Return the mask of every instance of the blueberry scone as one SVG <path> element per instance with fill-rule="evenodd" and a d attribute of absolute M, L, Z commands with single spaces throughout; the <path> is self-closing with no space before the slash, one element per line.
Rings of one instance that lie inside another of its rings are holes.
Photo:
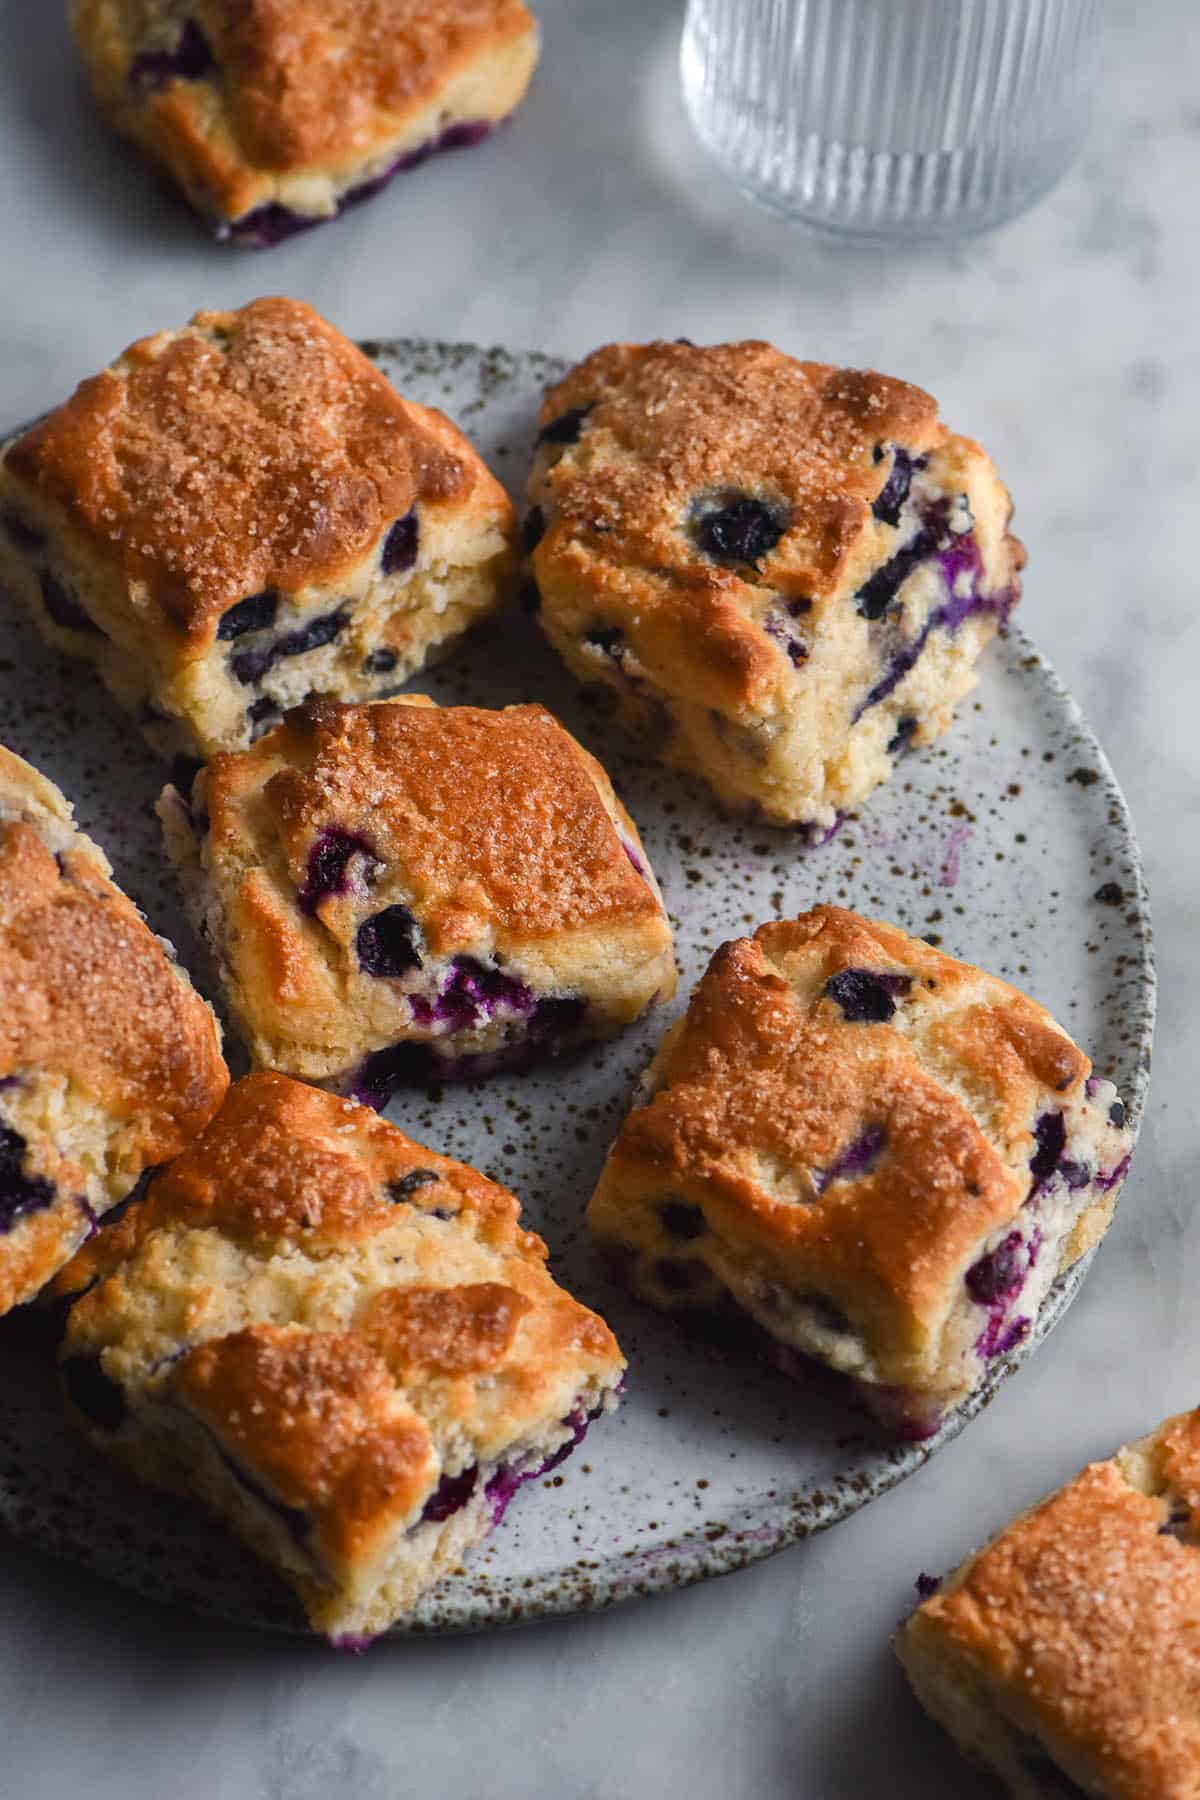
<path fill-rule="evenodd" d="M 760 341 L 703 347 L 662 342 L 602 348 L 573 369 L 544 399 L 526 526 L 545 633 L 577 677 L 612 690 L 621 722 L 652 740 L 667 764 L 704 777 L 723 801 L 821 836 L 888 776 L 900 751 L 930 742 L 949 727 L 955 705 L 975 682 L 974 663 L 1017 601 L 1024 550 L 1008 532 L 1010 498 L 980 446 L 945 429 L 930 395 L 884 375 L 798 362 Z"/>
<path fill-rule="evenodd" d="M 219 238 L 250 246 L 269 246 L 376 194 L 398 172 L 413 167 L 434 151 L 476 144 L 517 108 L 529 84 L 538 54 L 537 25 L 520 0 L 342 0 L 335 7 L 318 0 L 71 0 L 75 37 L 101 104 L 113 125 L 167 172 Z"/>
<path fill-rule="evenodd" d="M 1010 1524 L 989 1546 L 966 1560 L 914 1614 L 897 1637 L 897 1651 L 919 1699 L 969 1757 L 996 1772 L 1014 1800 L 1051 1800 L 1072 1795 L 1099 1800 L 1193 1800 L 1200 1791 L 1200 1410 L 1168 1420 L 1157 1432 L 1086 1468 L 1074 1480 Z"/>
<path fill-rule="evenodd" d="M 1054 1278 L 1104 1235 L 1130 1155 L 1124 1107 L 1111 1083 L 1092 1076 L 1089 1060 L 1041 1007 L 1005 983 L 885 924 L 824 905 L 721 946 L 644 1078 L 642 1097 L 614 1144 L 589 1207 L 591 1230 L 637 1293 L 658 1307 L 741 1315 L 784 1371 L 798 1372 L 800 1352 L 852 1377 L 869 1407 L 903 1437 L 926 1437 L 999 1358 L 1025 1339 Z"/>
<path fill-rule="evenodd" d="M 70 806 L 57 788 L 18 757 L 0 748 L 0 1314 L 33 1297 L 96 1229 L 98 1219 L 134 1191 L 145 1171 L 179 1153 L 216 1112 L 228 1084 L 215 1017 L 129 900 L 111 881 L 111 868 L 99 847 L 74 827 Z"/>
<path fill-rule="evenodd" d="M 228 1001 L 257 1063 L 342 1087 L 379 1106 L 398 1083 L 477 1076 L 524 1063 L 534 1052 L 614 1033 L 675 989 L 670 925 L 641 840 L 599 764 L 540 706 L 442 708 L 412 696 L 357 707 L 323 700 L 297 710 L 247 752 L 217 756 L 185 795 L 168 787 L 158 811 L 199 930 L 215 952 Z"/>
<path fill-rule="evenodd" d="M 499 1520 L 517 1488 L 560 1461 L 580 1441 L 591 1419 L 614 1408 L 625 1361 L 607 1325 L 551 1279 L 542 1240 L 521 1227 L 515 1198 L 471 1168 L 421 1147 L 366 1107 L 266 1072 L 235 1084 L 217 1118 L 114 1228 L 107 1269 L 71 1311 L 60 1367 L 70 1409 L 91 1440 L 147 1482 L 199 1497 L 295 1587 L 315 1628 L 354 1644 L 385 1630 Z"/>
<path fill-rule="evenodd" d="M 142 340 L 6 449 L 0 462 L 0 579 L 23 598 L 52 646 L 91 661 L 158 751 L 201 754 L 242 745 L 313 691 L 360 699 L 395 687 L 505 598 L 514 568 L 511 502 L 461 433 L 442 414 L 403 399 L 374 365 L 338 331 L 302 303 L 277 298 L 258 300 L 233 313 L 199 313 L 189 326 Z"/>

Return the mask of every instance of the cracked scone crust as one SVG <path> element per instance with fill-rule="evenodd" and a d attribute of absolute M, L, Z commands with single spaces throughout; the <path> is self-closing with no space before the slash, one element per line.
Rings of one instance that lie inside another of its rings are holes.
<path fill-rule="evenodd" d="M 204 1135 L 151 1184 L 147 1198 L 85 1252 L 73 1286 L 93 1284 L 71 1311 L 61 1370 L 73 1414 L 94 1442 L 148 1482 L 198 1496 L 294 1585 L 315 1627 L 349 1643 L 383 1631 L 497 1522 L 518 1486 L 569 1452 L 594 1416 L 613 1409 L 625 1362 L 607 1325 L 552 1281 L 542 1240 L 521 1228 L 517 1200 L 475 1170 L 427 1150 L 358 1104 L 265 1072 L 239 1082 Z"/>
<path fill-rule="evenodd" d="M 725 803 L 821 834 L 889 775 L 900 751 L 930 742 L 950 725 L 955 705 L 975 683 L 974 663 L 1018 599 L 1024 551 L 1008 531 L 1010 498 L 980 446 L 945 429 L 927 393 L 879 374 L 795 361 L 761 341 L 703 347 L 663 342 L 603 347 L 574 368 L 544 399 L 526 526 L 546 634 L 576 676 L 612 691 L 622 723 L 653 740 L 667 764 L 705 778 Z"/>
<path fill-rule="evenodd" d="M 218 756 L 184 797 L 168 788 L 159 806 L 169 851 L 198 922 L 219 962 L 225 991 L 256 1061 L 287 1073 L 351 1086 L 359 1098 L 381 1105 L 397 1082 L 478 1075 L 521 1062 L 535 1050 L 612 1034 L 675 989 L 671 932 L 644 848 L 600 765 L 540 706 L 444 708 L 413 696 L 354 708 L 323 701 L 298 711 L 245 754 Z"/>
<path fill-rule="evenodd" d="M 1193 1800 L 1200 1791 L 1200 1411 L 1171 1418 L 1152 1435 L 1085 1469 L 1077 1478 L 1009 1525 L 988 1547 L 968 1558 L 914 1614 L 897 1637 L 896 1650 L 920 1701 L 970 1758 L 994 1770 L 1015 1800 L 1040 1800 L 1069 1793 L 1115 1800 Z"/>
<path fill-rule="evenodd" d="M 125 895 L 113 883 L 107 858 L 73 823 L 70 806 L 57 788 L 21 759 L 0 747 L 0 1172 L 0 1314 L 29 1299 L 47 1283 L 96 1227 L 97 1219 L 131 1192 L 146 1169 L 177 1154 L 215 1113 L 228 1084 L 215 1017 Z"/>
<path fill-rule="evenodd" d="M 765 1334 L 772 1358 L 787 1370 L 801 1351 L 851 1376 L 872 1410 L 904 1436 L 923 1437 L 979 1382 L 991 1361 L 1023 1341 L 1055 1276 L 1103 1236 L 1130 1156 L 1124 1108 L 1112 1084 L 1092 1076 L 1089 1060 L 1040 1006 L 1001 981 L 887 925 L 824 905 L 721 947 L 644 1078 L 644 1100 L 625 1120 L 589 1206 L 589 1225 L 642 1297 L 667 1310 L 722 1310 L 732 1301 Z"/>
<path fill-rule="evenodd" d="M 435 150 L 473 144 L 514 111 L 524 96 L 538 56 L 536 23 L 519 0 L 343 0 L 335 9 L 319 0 L 71 0 L 74 34 L 98 97 L 113 124 L 167 170 L 198 212 L 212 221 L 218 236 L 251 246 L 268 246 L 376 193 L 393 175 Z"/>
<path fill-rule="evenodd" d="M 307 305 L 272 297 L 231 312 L 199 313 L 187 327 L 143 339 L 5 450 L 0 464 L 0 579 L 22 598 L 52 646 L 91 661 L 158 751 L 205 755 L 245 744 L 312 692 L 364 699 L 400 684 L 508 595 L 514 568 L 511 502 L 462 434 L 442 414 L 405 400 L 361 352 Z"/>

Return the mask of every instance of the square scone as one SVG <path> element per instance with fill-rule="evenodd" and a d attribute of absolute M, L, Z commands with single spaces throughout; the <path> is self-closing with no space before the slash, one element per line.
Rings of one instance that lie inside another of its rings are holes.
<path fill-rule="evenodd" d="M 550 1278 L 543 1241 L 521 1226 L 516 1198 L 474 1170 L 424 1148 L 362 1106 L 270 1072 L 237 1082 L 213 1123 L 95 1246 L 89 1289 L 71 1310 L 60 1366 L 71 1413 L 94 1443 L 149 1483 L 198 1497 L 295 1587 L 314 1627 L 351 1646 L 384 1631 L 499 1521 L 518 1487 L 554 1466 L 580 1442 L 591 1420 L 615 1407 L 625 1361 L 607 1325 Z"/>
<path fill-rule="evenodd" d="M 526 525 L 544 632 L 576 676 L 611 691 L 621 723 L 650 740 L 668 765 L 703 777 L 725 804 L 820 837 L 890 774 L 901 751 L 931 742 L 949 727 L 955 705 L 975 685 L 975 661 L 1017 602 L 1024 549 L 1008 532 L 1010 498 L 980 446 L 946 429 L 929 394 L 885 375 L 796 361 L 761 341 L 701 347 L 682 342 L 607 346 L 584 360 L 546 394 L 529 490 L 532 506 Z"/>
<path fill-rule="evenodd" d="M 426 697 L 408 696 L 360 707 L 321 701 L 297 710 L 246 752 L 217 756 L 185 796 L 168 787 L 158 807 L 166 842 L 199 929 L 215 954 L 227 1000 L 256 1063 L 349 1090 L 371 1105 L 383 1105 L 396 1084 L 482 1076 L 589 1038 L 609 1036 L 673 993 L 676 979 L 671 931 L 645 849 L 602 768 L 542 706 L 438 708 Z"/>
<path fill-rule="evenodd" d="M 643 1079 L 643 1098 L 623 1123 L 588 1209 L 591 1230 L 638 1295 L 665 1310 L 714 1312 L 753 1326 L 776 1365 L 799 1374 L 799 1352 L 851 1377 L 869 1408 L 901 1437 L 923 1438 L 979 1383 L 991 1363 L 1026 1338 L 1054 1279 L 1104 1234 L 1129 1161 L 1130 1137 L 1118 1093 L 1043 1008 L 1007 984 L 889 926 L 828 905 L 721 946 Z"/>
<path fill-rule="evenodd" d="M 376 194 L 397 174 L 437 151 L 474 145 L 514 111 L 526 93 L 538 56 L 538 27 L 520 0 L 342 0 L 335 8 L 316 0 L 72 0 L 71 17 L 76 41 L 102 108 L 114 126 L 166 172 L 219 238 L 252 247 L 269 246 Z"/>
<path fill-rule="evenodd" d="M 5 450 L 0 461 L 0 580 L 24 600 L 50 645 L 91 661 L 161 754 L 198 754 L 242 746 L 312 692 L 361 699 L 395 688 L 508 596 L 514 572 L 512 504 L 465 438 L 442 414 L 405 400 L 358 349 L 305 304 L 272 297 L 231 312 L 199 313 L 187 327 L 143 339 Z"/>
<path fill-rule="evenodd" d="M 1073 1795 L 1101 1800 L 1186 1800 L 1200 1792 L 1200 1410 L 1172 1418 L 1151 1435 L 1084 1469 L 1075 1479 L 1011 1523 L 985 1549 L 967 1558 L 916 1611 L 896 1638 L 897 1652 L 921 1704 L 948 1730 L 966 1756 L 994 1772 L 1014 1800 L 1046 1800 Z"/>
<path fill-rule="evenodd" d="M 229 1084 L 217 1022 L 169 951 L 114 882 L 104 852 L 73 825 L 71 808 L 58 788 L 12 752 L 0 748 L 0 1233 L 0 1314 L 34 1297 L 93 1233 L 103 1215 L 134 1191 L 147 1170 L 178 1154 L 214 1115 Z"/>

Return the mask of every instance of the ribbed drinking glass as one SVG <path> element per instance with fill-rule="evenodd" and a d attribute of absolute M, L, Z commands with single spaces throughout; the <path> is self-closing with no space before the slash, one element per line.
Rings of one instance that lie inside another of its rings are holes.
<path fill-rule="evenodd" d="M 986 229 L 1024 210 L 1060 178 L 1084 138 L 1097 58 L 1099 0 L 689 0 L 681 53 L 682 93 L 700 140 L 737 184 L 768 207 L 833 232 L 864 237 L 944 237 Z"/>

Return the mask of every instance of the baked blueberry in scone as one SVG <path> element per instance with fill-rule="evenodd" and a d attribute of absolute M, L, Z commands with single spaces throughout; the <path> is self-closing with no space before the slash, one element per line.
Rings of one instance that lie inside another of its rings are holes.
<path fill-rule="evenodd" d="M 101 104 L 114 126 L 163 167 L 220 238 L 251 246 L 269 246 L 379 192 L 397 172 L 416 166 L 434 151 L 474 145 L 517 108 L 529 84 L 538 53 L 537 24 L 518 0 L 304 0 L 71 0 L 73 32 Z"/>
<path fill-rule="evenodd" d="M 599 1414 L 613 1410 L 625 1362 L 608 1326 L 551 1279 L 542 1240 L 521 1226 L 515 1197 L 470 1168 L 420 1146 L 366 1108 L 272 1073 L 239 1081 L 205 1134 L 152 1182 L 147 1198 L 109 1234 L 99 1279 L 71 1310 L 60 1366 L 70 1410 L 91 1440 L 146 1481 L 200 1498 L 295 1587 L 314 1626 L 342 1643 L 357 1644 L 386 1629 L 498 1522 L 517 1488 L 563 1460 Z"/>
<path fill-rule="evenodd" d="M 145 1170 L 178 1154 L 215 1113 L 228 1084 L 216 1019 L 164 945 L 113 881 L 104 852 L 73 825 L 70 806 L 59 790 L 20 758 L 0 747 L 0 1314 L 33 1297 L 96 1229 L 98 1220 L 136 1187 Z"/>
<path fill-rule="evenodd" d="M 920 1606 L 898 1635 L 896 1649 L 921 1704 L 950 1732 L 964 1754 L 997 1774 L 1013 1800 L 1051 1800 L 1070 1795 L 1108 1800 L 1189 1800 L 1200 1791 L 1200 1410 L 1170 1419 L 1154 1433 L 1095 1464 L 1015 1521 L 962 1565 Z"/>
<path fill-rule="evenodd" d="M 205 755 L 244 744 L 312 692 L 359 699 L 395 688 L 506 597 L 514 569 L 511 503 L 462 434 L 442 414 L 405 400 L 359 350 L 306 305 L 274 297 L 228 312 L 199 313 L 189 326 L 142 340 L 4 451 L 0 464 L 0 579 L 24 599 L 51 645 L 91 661 L 158 751 Z"/>
<path fill-rule="evenodd" d="M 614 1033 L 675 989 L 671 931 L 641 839 L 599 764 L 541 706 L 439 708 L 422 696 L 359 706 L 321 701 L 295 711 L 247 752 L 217 756 L 186 793 L 168 787 L 158 807 L 168 846 L 199 928 L 217 957 L 226 997 L 257 1063 L 347 1089 L 371 1105 L 382 1105 L 397 1084 L 478 1076 L 524 1064 L 534 1053 Z"/>
<path fill-rule="evenodd" d="M 525 528 L 547 636 L 577 677 L 613 691 L 622 723 L 649 738 L 669 765 L 702 776 L 726 804 L 822 835 L 888 776 L 902 750 L 929 743 L 950 726 L 954 707 L 975 682 L 974 663 L 1017 601 L 1024 549 L 1008 532 L 1010 498 L 980 446 L 945 429 L 927 393 L 879 374 L 795 361 L 761 341 L 702 347 L 661 343 L 607 346 L 586 359 L 545 395 Z"/>
<path fill-rule="evenodd" d="M 717 950 L 681 1022 L 667 1034 L 643 1081 L 643 1096 L 620 1130 L 588 1209 L 592 1230 L 639 1296 L 667 1310 L 740 1311 L 780 1367 L 797 1374 L 801 1352 L 852 1377 L 870 1409 L 903 1437 L 924 1437 L 979 1383 L 991 1363 L 1025 1339 L 1055 1277 L 1102 1237 L 1129 1162 L 1130 1137 L 1119 1095 L 1043 1008 L 1007 984 L 898 930 L 833 906 L 819 906 L 796 920 L 771 922 Z"/>

